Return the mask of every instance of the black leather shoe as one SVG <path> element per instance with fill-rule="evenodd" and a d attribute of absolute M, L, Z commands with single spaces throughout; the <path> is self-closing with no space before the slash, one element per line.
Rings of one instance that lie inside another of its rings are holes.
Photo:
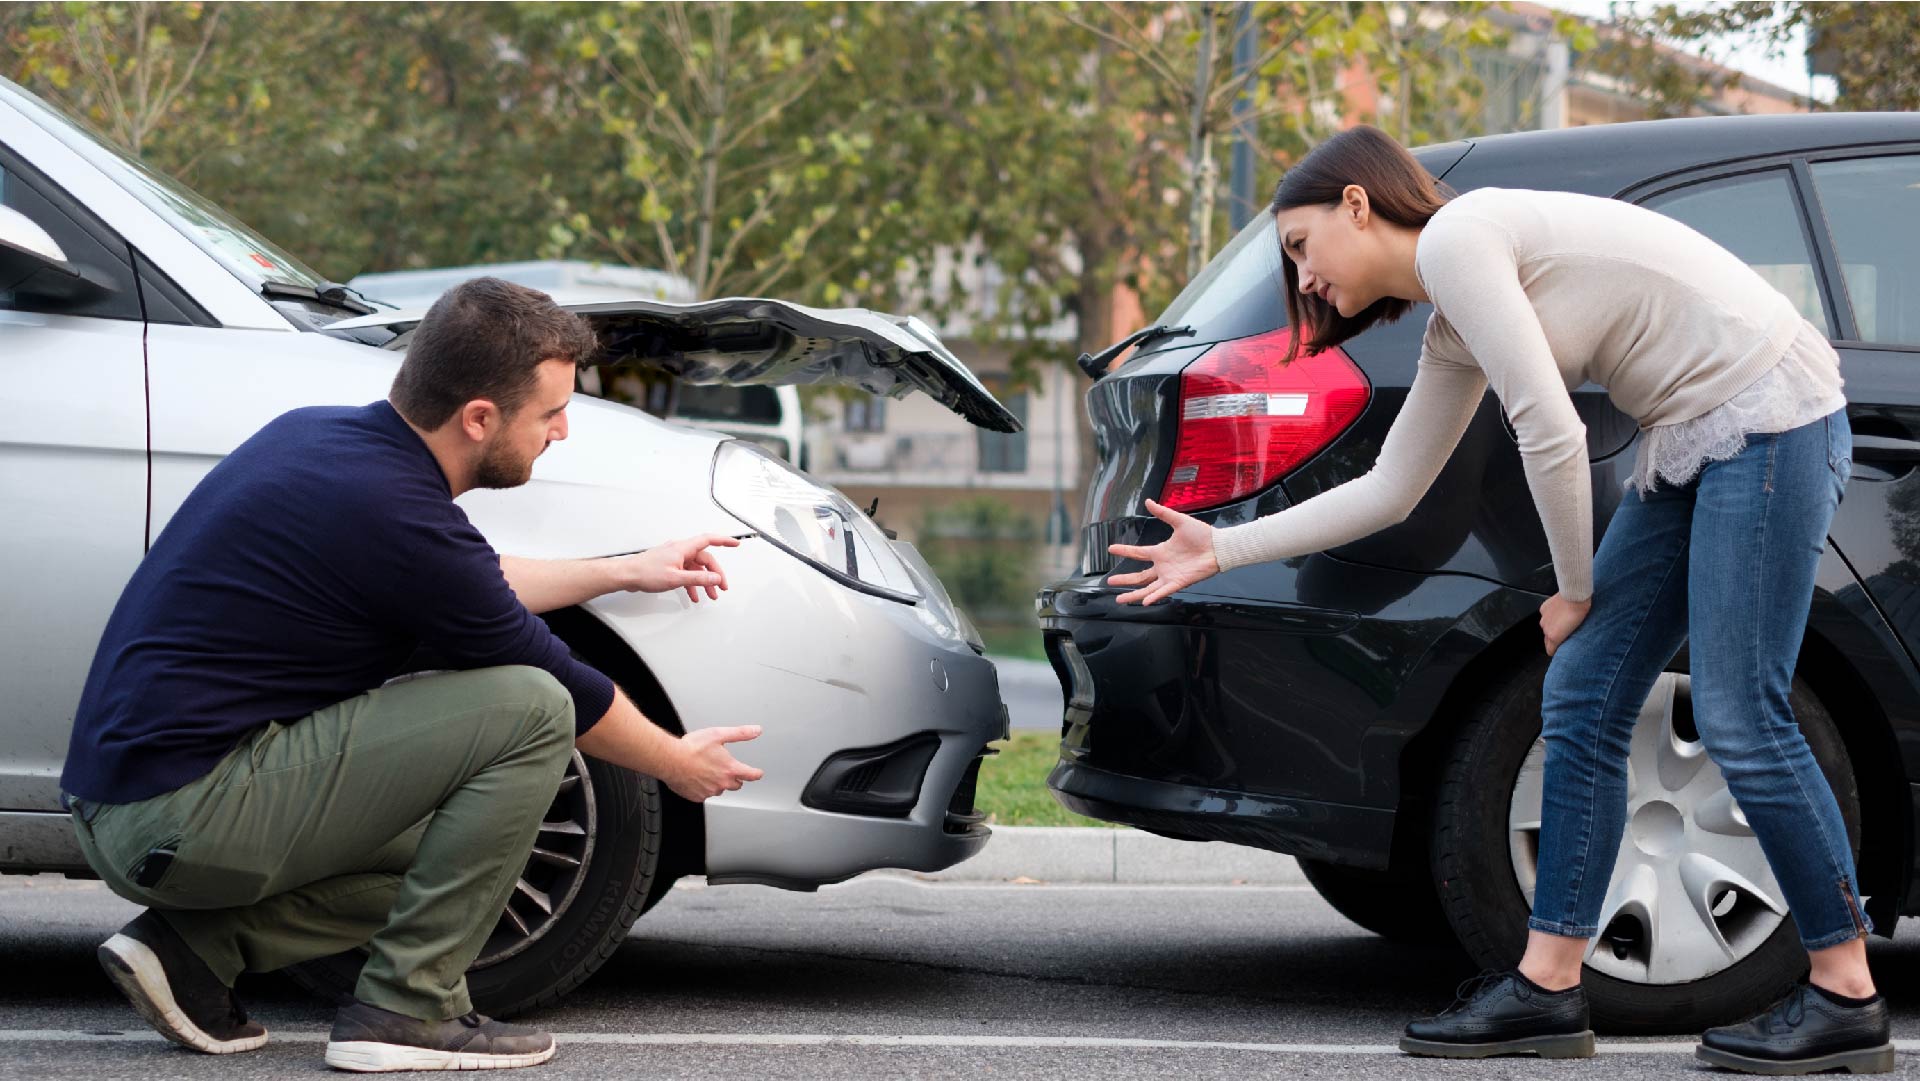
<path fill-rule="evenodd" d="M 1584 1058 L 1595 1054 L 1585 988 L 1577 986 L 1560 992 L 1543 992 L 1522 979 L 1516 971 L 1486 973 L 1461 985 L 1454 1004 L 1435 1017 L 1410 1023 L 1400 1043 L 1401 1051 L 1414 1055 L 1455 1058 L 1479 1058 L 1503 1055 L 1533 1054 L 1543 1058 Z"/>
<path fill-rule="evenodd" d="M 1840 1069 L 1853 1073 L 1886 1073 L 1895 1067 L 1895 1050 L 1890 1038 L 1890 1016 L 1884 998 L 1858 1008 L 1835 1003 L 1807 984 L 1801 984 L 1774 1006 L 1740 1024 L 1707 1030 L 1696 1052 L 1697 1058 L 1711 1065 L 1743 1072 L 1774 1075 L 1793 1075 Z"/>
<path fill-rule="evenodd" d="M 223 1054 L 254 1050 L 267 1042 L 267 1029 L 248 1019 L 234 994 L 156 912 L 148 910 L 121 929 L 98 949 L 98 957 L 109 978 L 158 1032 L 172 1041 L 205 1053 Z"/>
<path fill-rule="evenodd" d="M 325 1052 L 325 1063 L 337 1069 L 360 1072 L 497 1069 L 530 1066 L 548 1061 L 556 1051 L 553 1038 L 545 1032 L 495 1021 L 476 1012 L 444 1021 L 420 1020 L 355 1000 L 338 1011 Z"/>

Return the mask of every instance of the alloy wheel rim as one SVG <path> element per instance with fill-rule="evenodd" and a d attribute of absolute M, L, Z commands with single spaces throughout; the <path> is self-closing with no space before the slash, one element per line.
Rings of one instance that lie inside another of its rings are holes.
<path fill-rule="evenodd" d="M 538 831 L 531 853 L 489 938 L 472 967 L 481 968 L 504 961 L 528 948 L 554 927 L 578 895 L 592 857 L 598 831 L 593 786 L 582 754 L 574 751 Z"/>
<path fill-rule="evenodd" d="M 1787 911 L 1777 880 L 1718 767 L 1708 757 L 1692 722 L 1689 676 L 1663 672 L 1643 707 L 1633 729 L 1628 762 L 1627 820 L 1598 924 L 1602 931 L 1590 941 L 1585 964 L 1595 971 L 1633 983 L 1668 985 L 1704 979 L 1737 964 L 1758 949 L 1779 927 Z M 1545 743 L 1537 738 L 1516 776 L 1507 823 L 1510 854 L 1517 884 L 1531 906 L 1537 880 Z"/>

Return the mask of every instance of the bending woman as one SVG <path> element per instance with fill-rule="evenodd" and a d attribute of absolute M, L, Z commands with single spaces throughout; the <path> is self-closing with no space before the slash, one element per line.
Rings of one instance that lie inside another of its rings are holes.
<path fill-rule="evenodd" d="M 1546 757 L 1538 881 L 1523 960 L 1438 1016 L 1409 1024 L 1402 1049 L 1457 1058 L 1521 1052 L 1568 1058 L 1593 1054 L 1581 965 L 1605 899 L 1625 820 L 1626 767 L 1631 731 L 1655 680 L 1683 643 L 1689 642 L 1695 724 L 1776 874 L 1811 960 L 1811 981 L 1749 1023 L 1706 1032 L 1698 1054 L 1715 1065 L 1774 1073 L 1829 1069 L 1884 1072 L 1894 1065 L 1887 1010 L 1871 983 L 1852 853 L 1837 803 L 1796 723 L 1787 699 L 1826 535 L 1850 468 L 1851 442 L 1836 355 L 1823 334 L 1740 259 L 1675 220 L 1619 201 L 1557 192 L 1481 189 L 1452 200 L 1407 151 L 1378 130 L 1356 127 L 1326 142 L 1283 178 L 1272 202 L 1297 349 L 1328 349 L 1422 301 L 1433 305 L 1414 382 L 1370 473 L 1286 510 L 1223 530 L 1149 502 L 1174 533 L 1157 546 L 1112 545 L 1112 553 L 1149 566 L 1108 580 L 1132 588 L 1120 602 L 1151 604 L 1222 570 L 1334 548 L 1403 521 L 1434 481 L 1491 386 L 1510 418 L 1550 548 L 1558 589 L 1539 609 L 1545 648 L 1552 658 L 1542 693 Z M 1632 487 L 1595 553 L 1586 437 L 1568 391 L 1591 380 L 1642 427 Z"/>

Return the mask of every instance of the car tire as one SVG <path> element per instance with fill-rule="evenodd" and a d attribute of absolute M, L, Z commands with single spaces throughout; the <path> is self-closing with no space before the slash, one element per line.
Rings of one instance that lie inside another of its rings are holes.
<path fill-rule="evenodd" d="M 1429 868 L 1423 862 L 1410 870 L 1398 868 L 1379 870 L 1352 867 L 1301 858 L 1297 861 L 1310 886 L 1337 912 L 1361 928 L 1392 941 L 1423 945 L 1452 942 L 1453 932 L 1440 903 Z"/>
<path fill-rule="evenodd" d="M 502 1018 L 551 1004 L 584 981 L 614 954 L 639 916 L 665 895 L 673 879 L 660 873 L 664 834 L 663 795 L 656 780 L 576 753 L 547 816 L 519 887 L 467 977 L 475 1010 Z M 296 982 L 332 1002 L 350 998 L 366 955 L 363 948 L 300 964 L 286 970 Z M 565 863 L 578 857 L 577 868 Z"/>
<path fill-rule="evenodd" d="M 1511 968 L 1524 953 L 1530 904 L 1522 884 L 1524 856 L 1510 814 L 1519 801 L 1515 787 L 1541 733 L 1541 688 L 1547 665 L 1544 656 L 1523 666 L 1473 705 L 1452 747 L 1437 794 L 1431 848 L 1434 880 L 1443 911 L 1466 953 L 1483 968 Z M 1733 963 L 1685 981 L 1667 983 L 1609 975 L 1596 965 L 1626 966 L 1631 960 L 1633 922 L 1625 913 L 1601 932 L 1603 941 L 1583 972 L 1595 1028 L 1621 1034 L 1693 1033 L 1758 1012 L 1805 972 L 1809 964 L 1793 923 L 1756 904 L 1742 911 L 1738 894 L 1728 891 L 1701 924 L 1727 902 L 1729 913 L 1754 912 L 1778 925 L 1754 923 Z M 1796 678 L 1790 700 L 1801 728 L 1836 797 L 1857 854 L 1860 797 L 1845 746 L 1828 712 L 1803 682 Z M 1682 748 L 1690 719 L 1672 720 L 1682 709 L 1672 705 L 1668 724 Z M 1676 703 L 1684 689 L 1685 673 L 1671 673 Z M 1649 951 L 1648 973 L 1655 963 Z"/>

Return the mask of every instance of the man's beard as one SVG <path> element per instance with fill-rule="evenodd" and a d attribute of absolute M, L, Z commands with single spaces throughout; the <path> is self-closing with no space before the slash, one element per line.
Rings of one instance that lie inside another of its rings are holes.
<path fill-rule="evenodd" d="M 505 443 L 501 442 L 489 447 L 483 454 L 476 468 L 474 488 L 503 489 L 521 486 L 530 480 L 534 458 L 521 459 L 516 457 Z"/>

